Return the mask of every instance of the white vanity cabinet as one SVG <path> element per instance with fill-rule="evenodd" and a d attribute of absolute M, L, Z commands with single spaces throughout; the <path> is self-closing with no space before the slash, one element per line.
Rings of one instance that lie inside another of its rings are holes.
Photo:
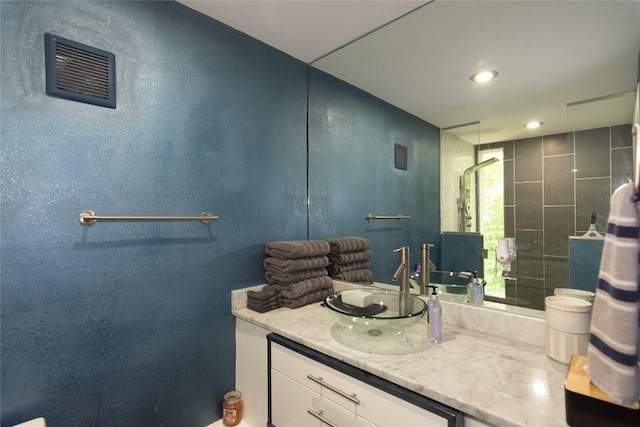
<path fill-rule="evenodd" d="M 267 335 L 269 346 L 269 425 L 277 427 L 375 427 L 431 426 L 458 427 L 464 426 L 464 414 L 454 409 L 407 390 L 371 374 L 275 334 Z"/>

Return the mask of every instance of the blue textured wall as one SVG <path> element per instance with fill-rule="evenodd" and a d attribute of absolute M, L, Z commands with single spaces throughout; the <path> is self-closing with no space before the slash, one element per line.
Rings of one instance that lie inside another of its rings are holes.
<path fill-rule="evenodd" d="M 439 154 L 438 129 L 312 68 L 308 80 L 306 65 L 174 2 L 0 2 L 1 256 L 0 261 L 1 427 L 39 416 L 46 416 L 48 427 L 89 426 L 175 426 L 202 427 L 220 418 L 220 403 L 223 393 L 234 387 L 235 323 L 230 308 L 230 290 L 263 282 L 264 243 L 273 240 L 320 238 L 354 234 L 370 237 L 375 245 L 374 273 L 385 282 L 395 266 L 394 246 L 410 245 L 417 261 L 419 244 L 439 239 Z M 45 31 L 116 54 L 118 106 L 116 110 L 45 96 L 44 41 Z M 142 222 L 79 224 L 78 214 L 88 208 L 102 215 L 197 215 L 205 209 L 221 217 L 208 226 L 197 222 L 158 223 Z M 410 154 L 407 172 L 393 168 L 393 143 L 407 145 Z M 410 222 L 366 222 L 366 213 L 412 215 Z M 307 157 L 307 80 L 310 87 L 309 152 Z M 307 166 L 310 204 L 307 220 Z"/>
<path fill-rule="evenodd" d="M 425 243 L 436 244 L 430 258 L 439 265 L 440 219 L 440 148 L 439 129 L 323 72 L 312 68 L 310 72 L 309 88 L 309 235 L 311 239 L 350 235 L 368 237 L 372 242 L 373 257 L 371 265 L 375 280 L 389 283 L 398 263 L 398 256 L 391 251 L 401 246 L 410 246 L 412 266 L 420 260 L 420 244 Z M 396 143 L 407 147 L 408 155 L 407 170 L 395 169 L 394 147 Z M 409 220 L 376 220 L 369 222 L 365 218 L 368 214 L 381 215 L 409 215 Z"/>
<path fill-rule="evenodd" d="M 221 417 L 220 404 L 224 392 L 234 387 L 235 351 L 234 319 L 230 310 L 230 290 L 263 282 L 262 260 L 264 243 L 274 239 L 306 239 L 306 65 L 174 2 L 1 2 L 1 135 L 2 139 L 1 260 L 1 425 L 5 427 L 38 416 L 46 417 L 48 427 L 91 426 L 204 426 Z M 45 96 L 44 43 L 45 31 L 115 53 L 117 74 L 117 110 Z M 198 215 L 205 210 L 221 216 L 215 223 L 99 223 L 89 227 L 79 224 L 78 214 L 87 208 L 103 215 Z"/>

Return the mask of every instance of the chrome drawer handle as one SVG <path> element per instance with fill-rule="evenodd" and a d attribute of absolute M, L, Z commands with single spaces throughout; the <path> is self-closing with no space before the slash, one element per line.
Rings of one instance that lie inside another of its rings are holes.
<path fill-rule="evenodd" d="M 307 409 L 307 412 L 322 422 L 326 424 L 331 427 L 339 427 L 338 425 L 330 421 L 323 416 L 323 411 L 321 410 L 317 412 L 314 411 L 310 409 Z"/>
<path fill-rule="evenodd" d="M 356 404 L 360 403 L 359 398 L 358 400 L 355 393 L 351 394 L 347 394 L 347 393 L 323 381 L 323 377 L 315 377 L 309 374 L 308 373 L 307 378 L 333 391 L 351 401 Z"/>

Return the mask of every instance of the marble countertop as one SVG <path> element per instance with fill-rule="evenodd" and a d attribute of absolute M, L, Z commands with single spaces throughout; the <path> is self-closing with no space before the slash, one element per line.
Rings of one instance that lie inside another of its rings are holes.
<path fill-rule="evenodd" d="M 425 318 L 401 336 L 390 339 L 360 338 L 335 323 L 329 312 L 318 303 L 295 309 L 281 308 L 265 313 L 259 313 L 246 308 L 246 291 L 253 288 L 233 292 L 233 314 L 237 317 L 376 375 L 399 385 L 464 412 L 471 416 L 497 426 L 565 426 L 564 382 L 568 367 L 547 358 L 543 347 L 483 333 L 447 323 L 443 327 L 443 343 L 437 345 L 428 343 L 427 333 L 428 326 Z M 443 302 L 443 312 L 450 306 Z M 484 313 L 492 310 L 481 310 L 474 313 Z M 533 329 L 539 329 L 538 323 Z"/>

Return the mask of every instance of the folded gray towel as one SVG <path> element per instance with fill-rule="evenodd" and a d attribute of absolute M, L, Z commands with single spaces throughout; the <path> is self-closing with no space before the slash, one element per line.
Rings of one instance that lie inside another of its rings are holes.
<path fill-rule="evenodd" d="M 280 300 L 275 303 L 260 305 L 256 305 L 248 303 L 247 308 L 254 311 L 262 313 L 270 311 L 278 308 L 283 307 L 283 302 Z"/>
<path fill-rule="evenodd" d="M 283 299 L 294 299 L 299 298 L 307 294 L 310 294 L 321 290 L 332 289 L 333 283 L 332 279 L 328 276 L 323 276 L 304 280 L 287 286 L 281 285 L 269 285 L 271 286 L 278 287 Z"/>
<path fill-rule="evenodd" d="M 358 261 L 367 260 L 373 257 L 373 253 L 369 250 L 360 251 L 344 253 L 330 254 L 329 258 L 331 262 L 339 264 L 346 264 Z"/>
<path fill-rule="evenodd" d="M 330 249 L 329 245 L 326 241 L 320 240 L 311 240 L 301 241 L 276 241 L 267 243 L 265 247 L 265 251 L 269 256 L 282 259 L 293 259 L 313 257 L 327 255 Z"/>
<path fill-rule="evenodd" d="M 259 300 L 253 299 L 250 297 L 247 298 L 247 302 L 248 304 L 259 305 L 266 305 L 281 301 L 282 296 L 280 292 L 277 292 L 274 296 L 268 299 L 264 300 Z"/>
<path fill-rule="evenodd" d="M 369 283 L 373 283 L 373 275 L 371 271 L 367 269 L 362 269 L 360 270 L 355 270 L 339 273 L 333 276 L 334 279 L 339 280 L 343 280 L 348 282 Z"/>
<path fill-rule="evenodd" d="M 342 264 L 335 263 L 330 262 L 329 266 L 327 266 L 328 275 L 332 276 L 338 273 L 356 270 L 364 269 L 368 269 L 370 264 L 369 260 L 361 260 L 363 261 L 358 261 L 350 263 Z"/>
<path fill-rule="evenodd" d="M 371 241 L 366 238 L 351 236 L 337 238 L 325 239 L 329 244 L 330 248 L 330 253 L 354 252 L 357 251 L 366 250 L 371 247 Z"/>
<path fill-rule="evenodd" d="M 317 269 L 303 270 L 280 274 L 270 271 L 265 271 L 265 277 L 268 283 L 290 284 L 298 282 L 307 279 L 315 277 L 327 276 L 328 272 L 326 268 L 319 268 Z"/>
<path fill-rule="evenodd" d="M 329 263 L 328 257 L 326 256 L 322 256 L 294 259 L 281 259 L 273 257 L 266 257 L 263 263 L 265 270 L 278 274 L 284 274 L 304 270 L 308 270 L 326 267 Z"/>
<path fill-rule="evenodd" d="M 287 307 L 292 309 L 301 307 L 310 304 L 322 301 L 329 295 L 333 294 L 333 289 L 326 289 L 318 291 L 308 294 L 301 297 L 294 299 L 283 298 L 283 306 Z"/>
<path fill-rule="evenodd" d="M 268 286 L 264 286 L 260 291 L 247 291 L 247 299 L 257 301 L 262 301 L 269 300 L 278 295 L 278 289 L 272 288 Z"/>

